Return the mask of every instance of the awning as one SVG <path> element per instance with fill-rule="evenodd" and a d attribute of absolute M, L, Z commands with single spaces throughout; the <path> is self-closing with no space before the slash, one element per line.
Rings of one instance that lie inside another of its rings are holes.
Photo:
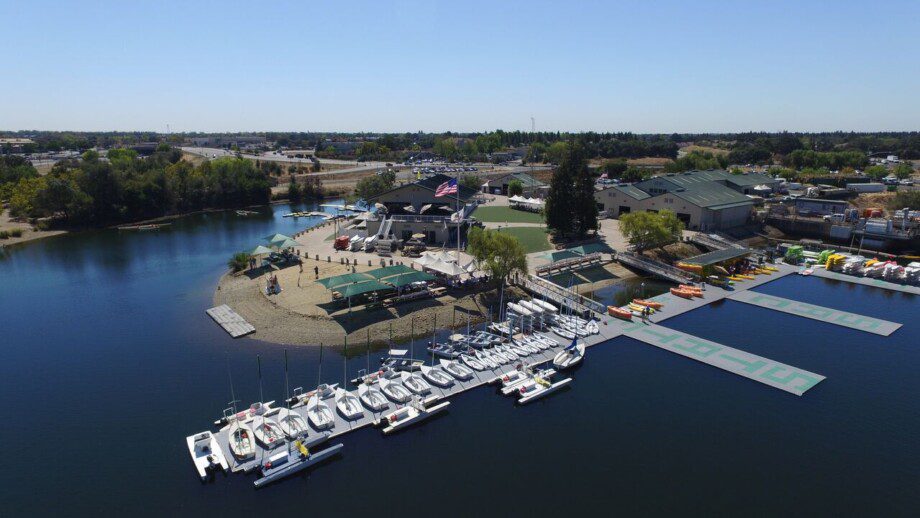
<path fill-rule="evenodd" d="M 291 237 L 283 234 L 277 233 L 275 235 L 269 236 L 265 238 L 269 243 L 281 242 L 287 239 L 292 239 Z"/>
<path fill-rule="evenodd" d="M 747 256 L 751 253 L 751 250 L 739 248 L 727 248 L 729 249 L 718 250 L 706 253 L 693 257 L 682 260 L 682 262 L 692 264 L 703 266 L 707 266 Z"/>
<path fill-rule="evenodd" d="M 436 277 L 426 272 L 417 271 L 413 271 L 409 273 L 405 273 L 388 277 L 382 281 L 395 287 L 402 287 L 417 282 L 425 282 L 435 280 Z"/>
<path fill-rule="evenodd" d="M 326 278 L 316 281 L 316 283 L 320 284 L 329 289 L 348 284 L 365 281 L 374 280 L 374 278 L 364 273 L 350 273 Z"/>
<path fill-rule="evenodd" d="M 271 249 L 261 245 L 260 245 L 249 251 L 249 255 L 261 255 L 269 253 L 273 252 L 272 251 Z"/>
<path fill-rule="evenodd" d="M 394 288 L 375 280 L 368 280 L 370 281 L 361 282 L 354 284 L 350 284 L 346 286 L 341 286 L 335 289 L 344 297 L 349 298 L 358 295 L 371 292 L 393 290 Z"/>
<path fill-rule="evenodd" d="M 449 276 L 454 277 L 467 273 L 466 271 L 454 262 L 445 262 L 440 260 L 426 266 L 427 268 L 444 274 Z"/>
<path fill-rule="evenodd" d="M 387 277 L 417 271 L 410 267 L 403 265 L 394 265 L 380 268 L 366 272 L 366 274 L 378 280 Z"/>
<path fill-rule="evenodd" d="M 272 246 L 282 249 L 288 248 L 292 248 L 301 245 L 296 241 L 291 238 L 276 242 L 272 242 Z"/>

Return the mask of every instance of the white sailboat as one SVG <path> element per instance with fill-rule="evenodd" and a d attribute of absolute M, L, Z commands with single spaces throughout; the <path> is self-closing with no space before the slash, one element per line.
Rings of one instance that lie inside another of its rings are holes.
<path fill-rule="evenodd" d="M 486 370 L 486 366 L 482 363 L 476 358 L 472 356 L 463 353 L 460 357 L 461 362 L 462 362 L 467 366 L 475 370 L 480 371 Z"/>
<path fill-rule="evenodd" d="M 422 376 L 429 382 L 439 387 L 445 388 L 453 385 L 454 379 L 439 368 L 426 366 L 422 366 L 421 369 Z"/>
<path fill-rule="evenodd" d="M 268 449 L 274 448 L 283 443 L 285 434 L 277 423 L 269 419 L 261 418 L 254 428 L 254 434 L 256 438 L 262 445 Z"/>
<path fill-rule="evenodd" d="M 334 417 L 330 409 L 317 395 L 311 397 L 306 406 L 307 415 L 310 422 L 314 428 L 320 430 L 332 427 L 334 424 Z"/>
<path fill-rule="evenodd" d="M 573 343 L 558 353 L 553 360 L 553 364 L 556 369 L 567 369 L 575 366 L 583 360 L 585 351 L 585 346 L 584 342 L 579 342 L 575 339 L 573 339 Z"/>
<path fill-rule="evenodd" d="M 354 420 L 363 417 L 364 413 L 359 400 L 354 394 L 339 387 L 336 391 L 335 399 L 336 401 L 336 406 L 340 414 L 347 419 Z"/>
<path fill-rule="evenodd" d="M 445 360 L 441 359 L 440 362 L 442 369 L 458 380 L 463 381 L 471 379 L 474 375 L 473 371 L 456 361 Z"/>
<path fill-rule="evenodd" d="M 411 399 L 412 395 L 407 389 L 400 384 L 388 379 L 381 379 L 379 383 L 381 391 L 390 399 L 397 403 L 406 403 Z"/>
<path fill-rule="evenodd" d="M 278 423 L 283 432 L 288 438 L 293 440 L 302 435 L 308 434 L 308 426 L 306 420 L 299 414 L 286 408 L 280 408 L 277 417 Z"/>
<path fill-rule="evenodd" d="M 375 412 L 381 411 L 389 407 L 389 403 L 383 393 L 372 385 L 363 384 L 358 387 L 359 399 L 363 402 L 366 407 Z"/>
<path fill-rule="evenodd" d="M 230 425 L 229 435 L 228 436 L 231 453 L 237 458 L 241 460 L 246 460 L 254 458 L 255 454 L 255 441 L 252 429 L 245 423 L 241 421 L 236 421 Z"/>
<path fill-rule="evenodd" d="M 416 395 L 425 395 L 431 392 L 431 386 L 419 376 L 415 374 L 407 372 L 403 372 L 401 375 L 403 385 Z"/>

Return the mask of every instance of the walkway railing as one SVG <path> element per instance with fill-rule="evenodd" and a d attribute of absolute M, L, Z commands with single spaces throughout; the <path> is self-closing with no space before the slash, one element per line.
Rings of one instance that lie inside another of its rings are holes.
<path fill-rule="evenodd" d="M 535 272 L 539 275 L 548 273 L 554 271 L 561 271 L 565 270 L 585 267 L 602 261 L 602 254 L 597 252 L 582 256 L 574 257 L 553 262 L 549 264 L 535 268 Z"/>
<path fill-rule="evenodd" d="M 622 252 L 617 254 L 616 258 L 620 263 L 640 270 L 655 276 L 680 284 L 690 282 L 694 280 L 692 275 L 682 270 L 659 261 L 640 256 L 630 252 Z"/>
<path fill-rule="evenodd" d="M 587 314 L 590 312 L 595 312 L 601 314 L 606 314 L 607 310 L 606 305 L 583 296 L 545 279 L 529 274 L 527 276 L 519 279 L 523 288 L 540 297 L 568 307 L 581 314 Z"/>

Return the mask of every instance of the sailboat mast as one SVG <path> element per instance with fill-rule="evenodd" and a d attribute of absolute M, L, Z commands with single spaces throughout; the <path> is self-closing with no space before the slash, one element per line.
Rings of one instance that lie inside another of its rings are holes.
<path fill-rule="evenodd" d="M 431 353 L 431 366 L 434 367 L 434 349 L 436 345 L 436 329 L 437 319 L 436 314 L 434 316 L 432 332 Z"/>
<path fill-rule="evenodd" d="M 234 387 L 232 377 L 232 372 L 230 368 L 229 355 L 227 358 L 227 368 L 229 381 L 230 385 L 231 395 L 231 405 L 233 410 L 234 416 L 237 412 L 237 404 L 236 406 L 237 401 L 235 395 Z"/>
<path fill-rule="evenodd" d="M 342 386 L 343 388 L 347 387 L 347 335 L 345 335 L 344 343 L 343 360 L 343 379 Z"/>
<path fill-rule="evenodd" d="M 321 342 L 320 347 L 320 358 L 318 370 L 317 389 L 318 389 L 321 382 L 322 363 L 323 361 L 323 345 Z"/>
<path fill-rule="evenodd" d="M 260 405 L 264 405 L 264 400 L 262 383 L 261 360 L 261 356 L 257 355 L 258 374 L 259 386 L 259 391 Z M 264 426 L 264 419 L 265 421 L 264 412 L 264 407 L 260 413 L 261 421 L 260 427 Z M 259 447 L 260 457 L 260 466 L 262 463 L 263 449 Z M 254 436 L 254 444 L 258 447 L 257 441 L 256 441 Z M 263 429 L 263 435 L 265 432 Z"/>

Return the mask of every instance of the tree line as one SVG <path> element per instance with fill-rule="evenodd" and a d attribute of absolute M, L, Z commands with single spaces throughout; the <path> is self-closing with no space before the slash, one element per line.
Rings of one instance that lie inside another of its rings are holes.
<path fill-rule="evenodd" d="M 139 158 L 136 152 L 126 149 L 111 149 L 104 160 L 96 151 L 86 151 L 79 160 L 60 161 L 46 176 L 39 176 L 30 165 L 14 164 L 10 168 L 9 157 L 3 157 L 0 190 L 9 202 L 10 212 L 13 217 L 49 218 L 66 225 L 99 225 L 140 220 L 210 208 L 233 208 L 266 203 L 270 200 L 271 184 L 268 175 L 248 160 L 230 157 L 207 161 L 197 166 L 181 159 L 180 151 L 167 148 L 145 158 Z"/>

